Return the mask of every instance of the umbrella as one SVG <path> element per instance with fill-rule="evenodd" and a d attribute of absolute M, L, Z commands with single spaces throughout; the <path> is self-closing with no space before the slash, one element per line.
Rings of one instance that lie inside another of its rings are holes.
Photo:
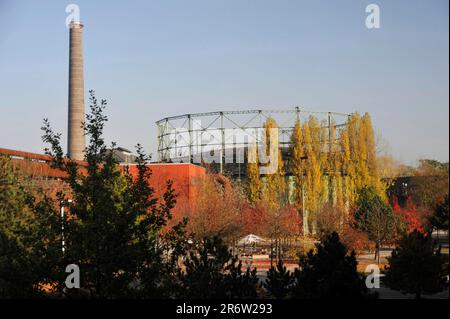
<path fill-rule="evenodd" d="M 255 243 L 266 243 L 267 241 L 265 239 L 253 234 L 250 234 L 242 238 L 238 241 L 238 245 L 249 245 Z"/>

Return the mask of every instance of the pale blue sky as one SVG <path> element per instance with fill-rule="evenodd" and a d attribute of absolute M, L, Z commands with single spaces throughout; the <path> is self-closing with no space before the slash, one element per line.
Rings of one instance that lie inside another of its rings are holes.
<path fill-rule="evenodd" d="M 40 138 L 41 119 L 48 116 L 56 130 L 66 134 L 68 58 L 68 31 L 65 26 L 65 6 L 70 3 L 79 4 L 81 11 L 81 19 L 84 24 L 85 87 L 95 89 L 98 96 L 109 100 L 107 114 L 110 119 L 106 130 L 107 140 L 131 149 L 139 141 L 149 153 L 156 151 L 156 120 L 168 116 L 192 112 L 255 108 L 286 108 L 298 105 L 317 110 L 343 112 L 371 112 L 375 126 L 389 143 L 392 153 L 399 159 L 409 163 L 424 157 L 449 161 L 449 79 L 448 0 L 418 1 L 405 0 L 377 1 L 284 1 L 248 0 L 75 1 L 48 1 L 0 0 L 0 146 L 41 153 L 44 146 Z M 370 30 L 365 27 L 365 6 L 370 3 L 379 4 L 381 12 L 381 29 Z"/>

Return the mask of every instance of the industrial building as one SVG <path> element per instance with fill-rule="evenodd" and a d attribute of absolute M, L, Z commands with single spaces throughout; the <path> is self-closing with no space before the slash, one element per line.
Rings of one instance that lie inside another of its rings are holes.
<path fill-rule="evenodd" d="M 257 131 L 262 129 L 265 121 L 270 117 L 278 122 L 279 145 L 282 153 L 282 158 L 288 168 L 290 138 L 296 119 L 306 120 L 311 115 L 316 116 L 329 133 L 332 128 L 337 130 L 345 125 L 348 115 L 334 112 L 320 112 L 310 111 L 300 107 L 290 109 L 282 110 L 256 110 L 222 111 L 181 115 L 163 118 L 155 123 L 158 131 L 157 142 L 158 163 L 148 164 L 152 171 L 152 186 L 157 197 L 163 194 L 167 180 L 171 180 L 178 194 L 176 211 L 184 211 L 190 208 L 195 198 L 195 180 L 205 175 L 207 170 L 227 175 L 233 178 L 246 179 L 246 155 L 251 139 L 260 148 L 264 142 Z M 83 125 L 85 118 L 83 47 L 83 35 L 84 25 L 79 21 L 72 21 L 69 25 L 69 55 L 67 156 L 78 163 L 81 171 L 86 164 L 83 160 L 86 143 Z M 48 190 L 63 189 L 65 173 L 50 167 L 51 156 L 0 148 L 0 155 L 10 157 L 14 166 L 37 181 L 40 187 Z M 135 154 L 124 148 L 119 147 L 109 150 L 121 166 L 128 166 L 131 174 L 136 172 L 134 168 Z"/>
<path fill-rule="evenodd" d="M 82 37 L 84 25 L 78 21 L 72 21 L 69 26 L 69 68 L 68 91 L 68 115 L 67 156 L 78 164 L 82 174 L 83 167 L 87 165 L 84 161 L 85 137 L 83 125 L 85 118 L 84 87 L 84 75 Z M 164 192 L 167 180 L 173 181 L 173 186 L 177 192 L 177 206 L 174 211 L 174 215 L 179 211 L 187 209 L 193 204 L 195 196 L 195 179 L 205 175 L 206 170 L 200 166 L 188 163 L 173 164 L 165 163 L 152 163 L 148 165 L 152 172 L 151 185 L 155 192 L 155 197 L 160 197 Z M 0 148 L 0 156 L 5 156 L 11 159 L 12 165 L 21 172 L 30 176 L 37 186 L 47 192 L 55 194 L 57 191 L 69 189 L 64 182 L 67 173 L 51 167 L 50 163 L 52 158 L 47 155 L 3 148 Z M 124 148 L 118 147 L 110 150 L 121 167 L 128 166 L 131 176 L 137 172 L 134 166 L 135 154 Z"/>
<path fill-rule="evenodd" d="M 195 202 L 196 194 L 196 188 L 195 186 L 197 179 L 202 178 L 206 173 L 205 168 L 195 165 L 187 163 L 152 163 L 148 165 L 152 174 L 150 182 L 150 186 L 154 189 L 154 197 L 159 198 L 163 195 L 166 188 L 166 181 L 171 180 L 177 193 L 177 204 L 173 212 L 175 216 L 189 210 Z M 22 173 L 31 177 L 36 187 L 43 189 L 48 195 L 55 195 L 57 191 L 70 191 L 67 184 L 65 184 L 64 179 L 67 175 L 65 172 L 51 167 L 50 163 L 52 158 L 47 155 L 0 148 L 0 156 L 9 157 L 13 166 Z M 137 173 L 135 164 L 131 163 L 121 163 L 122 170 L 127 166 L 130 174 L 135 177 Z M 87 164 L 82 161 L 76 161 L 79 166 L 80 172 L 83 173 L 83 168 Z"/>
<path fill-rule="evenodd" d="M 275 120 L 278 125 L 278 145 L 289 177 L 290 173 L 289 168 L 291 137 L 297 118 L 301 121 L 307 121 L 310 116 L 315 116 L 329 135 L 333 129 L 337 132 L 345 126 L 349 115 L 340 113 L 312 111 L 299 107 L 289 109 L 269 110 L 255 110 L 221 111 L 180 115 L 164 118 L 156 122 L 158 132 L 157 139 L 157 153 L 159 162 L 205 164 L 214 172 L 224 174 L 233 178 L 245 179 L 246 173 L 248 147 L 253 144 L 258 148 L 265 148 L 265 135 L 264 124 L 269 118 Z"/>

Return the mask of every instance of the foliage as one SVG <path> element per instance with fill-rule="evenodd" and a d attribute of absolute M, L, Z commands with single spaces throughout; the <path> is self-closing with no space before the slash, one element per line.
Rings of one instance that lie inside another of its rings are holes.
<path fill-rule="evenodd" d="M 404 232 L 409 233 L 416 230 L 417 231 L 423 233 L 425 232 L 425 226 L 422 221 L 421 215 L 412 201 L 410 196 L 407 201 L 405 208 L 400 207 L 397 197 L 393 196 L 391 199 L 391 205 L 394 212 L 398 217 Z"/>
<path fill-rule="evenodd" d="M 351 203 L 357 200 L 357 194 L 359 190 L 365 187 L 372 187 L 379 196 L 384 197 L 384 189 L 380 179 L 377 163 L 375 139 L 372 125 L 370 115 L 366 113 L 361 117 L 358 113 L 354 113 L 350 117 L 344 130 L 346 131 L 343 143 L 349 143 L 343 147 L 347 147 L 350 155 L 345 170 L 348 176 L 349 182 L 348 186 L 350 187 L 348 197 Z"/>
<path fill-rule="evenodd" d="M 247 195 L 250 203 L 254 205 L 261 199 L 262 185 L 260 177 L 260 173 L 258 155 L 258 149 L 256 143 L 249 146 L 247 156 Z"/>
<path fill-rule="evenodd" d="M 186 271 L 178 270 L 178 279 L 180 283 L 179 298 L 199 299 L 236 298 L 255 298 L 257 295 L 256 291 L 258 284 L 258 280 L 256 276 L 256 268 L 251 272 L 249 268 L 244 274 L 241 269 L 242 265 L 240 261 L 238 262 L 237 257 L 233 257 L 227 247 L 219 237 L 205 238 L 196 244 L 199 245 L 190 251 L 184 263 Z"/>
<path fill-rule="evenodd" d="M 170 181 L 160 201 L 154 197 L 154 191 L 149 185 L 151 172 L 147 164 L 149 159 L 138 144 L 137 150 L 138 156 L 133 175 L 128 167 L 120 167 L 106 146 L 103 136 L 103 129 L 107 118 L 102 114 L 107 101 L 98 102 L 91 91 L 91 111 L 84 126 L 89 143 L 85 151 L 85 163 L 75 162 L 64 157 L 60 141 L 60 135 L 53 132 L 48 121 L 43 122 L 43 141 L 51 145 L 46 151 L 53 159 L 51 165 L 67 174 L 65 181 L 70 188 L 68 193 L 58 193 L 57 200 L 65 205 L 66 219 L 62 222 L 59 216 L 59 206 L 44 196 L 39 202 L 31 195 L 19 178 L 2 159 L 1 165 L 0 224 L 0 292 L 3 297 L 32 297 L 51 292 L 57 296 L 76 297 L 77 293 L 65 288 L 65 266 L 73 263 L 81 267 L 81 293 L 92 298 L 156 298 L 175 297 L 196 287 L 197 283 L 188 279 L 197 277 L 195 269 L 204 269 L 200 263 L 205 261 L 209 268 L 207 276 L 221 279 L 216 295 L 231 298 L 255 298 L 257 285 L 256 270 L 243 272 L 236 258 L 230 256 L 225 245 L 217 241 L 192 249 L 190 236 L 186 232 L 187 219 L 170 228 L 166 227 L 177 197 Z M 223 261 L 221 267 L 207 264 L 211 252 L 218 253 L 215 265 Z M 223 184 L 221 179 L 222 196 L 232 196 L 229 192 L 230 185 Z M 64 226 L 65 252 L 61 249 L 61 222 Z M 186 258 L 186 264 L 182 265 L 182 258 Z M 215 285 L 208 292 L 216 291 Z"/>
<path fill-rule="evenodd" d="M 309 299 L 324 298 L 333 298 L 358 299 L 370 297 L 370 295 L 365 284 L 365 279 L 357 271 L 357 263 L 354 251 L 349 254 L 347 249 L 340 241 L 339 236 L 335 231 L 325 238 L 323 242 L 317 247 L 317 253 L 314 253 L 312 249 L 307 255 L 300 258 L 299 269 L 295 270 L 294 275 L 295 281 L 291 291 L 291 296 L 295 298 L 305 298 Z"/>
<path fill-rule="evenodd" d="M 89 291 L 91 297 L 100 298 L 135 297 L 143 294 L 147 297 L 170 295 L 170 291 L 164 291 L 162 283 L 168 280 L 164 277 L 174 272 L 178 254 L 182 254 L 184 237 L 181 225 L 176 225 L 165 237 L 161 231 L 171 217 L 171 210 L 175 204 L 175 195 L 171 182 L 167 182 L 167 188 L 161 201 L 153 197 L 153 189 L 148 185 L 151 173 L 146 164 L 149 158 L 143 153 L 142 149 L 138 144 L 137 175 L 134 179 L 127 171 L 123 172 L 107 148 L 103 136 L 103 127 L 108 118 L 102 113 L 107 103 L 103 99 L 99 105 L 93 91 L 90 91 L 91 113 L 87 115 L 87 121 L 84 126 L 85 132 L 89 139 L 89 143 L 85 151 L 86 171 L 82 173 L 75 162 L 64 159 L 58 134 L 53 133 L 48 122 L 44 122 L 44 133 L 43 140 L 51 145 L 51 149 L 46 152 L 54 158 L 53 165 L 68 173 L 67 181 L 71 189 L 72 203 L 68 206 L 70 214 L 65 226 L 66 250 L 63 262 L 76 264 L 81 268 L 83 288 Z M 168 250 L 176 252 L 169 257 L 165 254 Z M 61 199 L 65 199 L 64 194 L 60 194 Z M 62 281 L 58 287 L 62 290 Z"/>
<path fill-rule="evenodd" d="M 405 167 L 401 167 L 403 166 L 391 155 L 387 154 L 383 154 L 378 156 L 377 161 L 377 165 L 379 168 L 379 172 L 381 177 L 386 179 L 390 179 L 392 180 L 396 178 L 394 177 L 402 176 L 405 172 Z"/>
<path fill-rule="evenodd" d="M 381 181 L 381 174 L 378 162 L 377 151 L 373 126 L 369 114 L 360 115 L 355 113 L 350 115 L 345 127 L 337 131 L 335 122 L 330 118 L 328 122 L 319 122 L 313 115 L 301 125 L 298 118 L 291 137 L 291 155 L 290 166 L 295 180 L 294 202 L 306 214 L 305 218 L 308 222 L 306 229 L 316 233 L 319 215 L 323 210 L 323 206 L 330 206 L 336 208 L 341 212 L 347 212 L 355 205 L 359 189 L 366 187 L 372 187 L 380 197 L 384 197 L 385 186 Z M 345 213 L 342 217 L 345 223 Z M 330 211 L 329 207 L 324 210 Z"/>
<path fill-rule="evenodd" d="M 353 218 L 349 218 L 348 222 L 344 223 L 343 230 L 341 237 L 342 243 L 351 251 L 353 250 L 357 254 L 361 253 L 365 251 L 373 251 L 375 247 L 374 243 L 369 240 L 367 233 L 361 230 L 354 227 L 355 223 Z"/>
<path fill-rule="evenodd" d="M 433 215 L 430 216 L 429 220 L 431 225 L 437 229 L 448 229 L 449 225 L 449 204 L 448 193 L 447 193 L 444 198 L 439 198 L 434 206 Z"/>
<path fill-rule="evenodd" d="M 291 150 L 290 150 L 292 158 L 290 164 L 292 173 L 294 177 L 295 188 L 294 189 L 294 201 L 296 205 L 298 210 L 301 211 L 303 207 L 303 189 L 304 177 L 305 171 L 304 162 L 306 158 L 304 152 L 303 137 L 302 126 L 299 118 L 297 118 L 291 137 Z"/>
<path fill-rule="evenodd" d="M 448 163 L 442 163 L 435 160 L 427 159 L 423 159 L 419 161 L 419 165 L 413 174 L 416 177 L 414 182 L 413 179 L 409 188 L 413 189 L 413 202 L 417 205 L 419 210 L 432 212 L 435 206 L 436 197 L 443 197 L 448 193 L 449 185 L 449 176 Z"/>
<path fill-rule="evenodd" d="M 442 163 L 438 161 L 431 159 L 422 159 L 420 160 L 419 161 L 419 165 L 417 169 L 418 173 L 418 175 L 426 175 L 430 176 L 435 175 L 448 175 L 449 169 L 449 163 Z"/>
<path fill-rule="evenodd" d="M 211 237 L 215 235 L 222 237 L 224 239 L 229 239 L 234 238 L 241 234 L 242 216 L 242 212 L 246 201 L 244 196 L 234 184 L 225 176 L 218 174 L 209 174 L 198 181 L 197 186 L 198 195 L 193 207 L 189 213 L 189 219 L 188 230 L 194 233 L 197 239 L 201 239 L 205 237 Z"/>
<path fill-rule="evenodd" d="M 253 206 L 250 204 L 244 204 L 242 212 L 242 230 L 244 234 L 256 234 L 262 236 L 266 235 L 266 229 L 269 222 L 269 215 L 266 207 L 259 201 Z"/>
<path fill-rule="evenodd" d="M 277 156 L 277 166 L 275 171 L 271 174 L 266 174 L 262 191 L 262 199 L 266 204 L 270 213 L 277 214 L 280 209 L 286 202 L 286 186 L 284 178 L 284 170 L 278 138 L 278 126 L 276 122 L 273 118 L 268 118 L 264 124 L 265 143 L 266 156 L 271 156 L 269 157 Z M 276 151 L 276 154 L 272 154 L 272 150 L 274 147 Z M 272 163 L 273 158 L 270 158 L 270 163 Z"/>
<path fill-rule="evenodd" d="M 444 260 L 439 251 L 435 251 L 433 245 L 432 238 L 417 231 L 414 231 L 402 238 L 393 252 L 391 257 L 388 257 L 389 265 L 384 282 L 393 289 L 399 290 L 406 293 L 414 293 L 417 298 L 421 298 L 423 293 L 432 293 L 442 291 L 444 281 L 443 264 Z"/>
<path fill-rule="evenodd" d="M 336 231 L 338 234 L 342 234 L 346 223 L 346 216 L 345 211 L 338 207 L 333 207 L 332 203 L 328 202 L 322 206 L 317 215 L 317 228 L 319 236 L 323 238 L 328 235 Z"/>
<path fill-rule="evenodd" d="M 48 213 L 51 202 L 46 196 L 39 204 L 35 199 L 31 186 L 25 176 L 21 176 L 12 166 L 9 159 L 0 156 L 0 298 L 29 298 L 43 295 L 42 286 L 51 283 L 56 271 L 55 267 L 57 260 L 61 257 L 60 224 L 55 216 Z"/>
<path fill-rule="evenodd" d="M 391 207 L 382 199 L 372 187 L 365 187 L 358 193 L 357 209 L 354 216 L 356 227 L 361 230 L 367 233 L 369 239 L 376 244 L 376 254 L 379 258 L 379 251 L 382 245 L 392 240 L 395 236 L 398 225 L 398 220 L 394 214 Z"/>
<path fill-rule="evenodd" d="M 313 227 L 312 231 L 315 232 L 316 220 L 316 213 L 319 207 L 320 199 L 322 196 L 322 178 L 321 155 L 322 153 L 320 148 L 321 144 L 320 125 L 315 117 L 310 117 L 308 121 L 304 125 L 303 132 L 305 147 L 305 154 L 307 159 L 306 164 L 306 172 L 304 189 L 306 193 L 305 207 L 306 219 L 309 225 Z"/>
<path fill-rule="evenodd" d="M 264 146 L 257 153 L 255 144 L 249 150 L 249 163 L 247 168 L 248 176 L 248 182 L 247 193 L 251 206 L 245 206 L 242 216 L 244 221 L 244 229 L 248 232 L 264 235 L 276 240 L 277 243 L 281 237 L 287 236 L 298 235 L 300 231 L 299 227 L 301 223 L 298 212 L 288 203 L 286 190 L 285 173 L 278 138 L 278 126 L 276 122 L 273 118 L 268 118 L 264 124 Z M 275 171 L 262 177 L 259 176 L 259 163 L 250 163 L 250 157 L 256 162 L 259 156 L 264 163 L 266 158 L 270 158 L 268 165 L 272 165 L 276 162 Z M 257 155 L 256 159 L 252 158 L 250 154 Z M 272 161 L 274 156 L 276 156 L 277 161 Z M 247 221 L 248 217 L 253 219 Z"/>
<path fill-rule="evenodd" d="M 273 298 L 281 299 L 285 298 L 288 294 L 294 279 L 292 274 L 283 264 L 282 259 L 279 259 L 276 267 L 272 266 L 267 273 L 267 278 L 264 284 L 264 286 Z"/>

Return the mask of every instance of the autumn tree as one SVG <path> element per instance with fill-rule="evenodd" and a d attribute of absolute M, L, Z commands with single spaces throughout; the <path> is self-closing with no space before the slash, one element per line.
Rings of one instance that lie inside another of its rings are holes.
<path fill-rule="evenodd" d="M 291 155 L 291 159 L 290 163 L 291 167 L 291 171 L 294 178 L 294 201 L 299 211 L 303 210 L 303 190 L 305 170 L 305 163 L 306 157 L 304 153 L 304 147 L 302 127 L 301 125 L 300 118 L 297 118 L 291 137 L 291 147 L 290 151 Z"/>
<path fill-rule="evenodd" d="M 260 236 L 266 236 L 267 234 L 266 230 L 269 223 L 269 213 L 266 206 L 262 202 L 258 202 L 254 206 L 250 204 L 244 204 L 242 211 L 242 221 L 241 219 L 242 227 L 242 232 L 245 234 L 256 234 Z"/>
<path fill-rule="evenodd" d="M 358 113 L 352 113 L 347 120 L 346 126 L 341 133 L 340 143 L 342 152 L 342 166 L 344 171 L 346 183 L 346 196 L 349 206 L 355 203 L 359 190 L 365 187 L 371 187 L 382 197 L 384 197 L 385 187 L 382 182 L 378 166 L 375 137 L 370 115 L 367 113 L 361 117 Z"/>
<path fill-rule="evenodd" d="M 360 164 L 360 155 L 358 139 L 358 132 L 360 117 L 358 113 L 350 115 L 343 133 L 343 138 L 342 143 L 344 143 L 343 147 L 346 152 L 345 148 L 348 148 L 348 158 L 349 158 L 346 169 L 346 173 L 348 177 L 347 182 L 349 183 L 345 186 L 348 188 L 348 197 L 350 206 L 355 202 L 357 194 L 358 189 L 362 187 L 362 184 L 359 170 Z"/>
<path fill-rule="evenodd" d="M 226 240 L 230 240 L 241 234 L 242 224 L 242 213 L 244 209 L 245 201 L 244 195 L 239 190 L 239 188 L 234 185 L 231 180 L 224 176 L 219 174 L 209 174 L 197 182 L 197 191 L 198 195 L 188 215 L 189 219 L 188 229 L 195 234 L 196 238 L 201 239 L 205 237 L 209 237 L 218 236 Z"/>
<path fill-rule="evenodd" d="M 317 228 L 319 236 L 323 238 L 325 236 L 335 232 L 342 235 L 345 225 L 346 221 L 346 215 L 342 208 L 335 206 L 333 206 L 332 202 L 327 202 L 321 207 L 317 214 Z"/>
<path fill-rule="evenodd" d="M 385 192 L 385 186 L 381 181 L 381 177 L 379 172 L 377 156 L 377 148 L 376 144 L 374 131 L 371 118 L 369 114 L 365 113 L 361 119 L 361 125 L 364 138 L 363 142 L 366 146 L 366 152 L 367 156 L 366 161 L 366 165 L 368 169 L 368 173 L 369 175 L 367 185 L 371 186 L 380 194 L 384 196 Z"/>
<path fill-rule="evenodd" d="M 427 176 L 442 175 L 448 175 L 449 169 L 449 163 L 443 163 L 436 160 L 430 159 L 421 159 L 417 168 L 417 175 Z"/>
<path fill-rule="evenodd" d="M 284 167 L 279 141 L 278 130 L 278 125 L 274 119 L 269 117 L 263 125 L 264 139 L 264 148 L 265 152 L 263 162 L 266 162 L 265 173 L 263 181 L 261 203 L 267 208 L 268 214 L 268 219 L 269 223 L 266 229 L 268 237 L 275 241 L 274 245 L 277 253 L 281 254 L 280 243 L 283 236 L 283 228 L 281 215 L 284 207 L 288 203 L 287 198 Z"/>
<path fill-rule="evenodd" d="M 308 223 L 305 229 L 309 230 L 310 226 L 314 224 L 315 219 L 314 215 L 318 207 L 321 187 L 321 173 L 320 160 L 318 157 L 315 146 L 317 141 L 318 127 L 317 121 L 312 116 L 304 125 L 303 129 L 304 131 L 305 154 L 307 159 L 306 168 L 305 184 L 304 189 L 306 194 L 306 198 L 304 212 L 306 216 L 304 218 Z"/>
<path fill-rule="evenodd" d="M 336 125 L 335 123 L 330 121 L 329 144 L 329 150 L 328 165 L 329 187 L 329 193 L 328 202 L 332 203 L 332 206 L 338 208 L 341 212 L 345 212 L 345 203 L 346 201 L 344 196 L 345 192 L 344 187 L 343 160 L 344 155 L 342 151 L 339 146 L 338 139 L 339 141 L 339 136 L 337 136 Z"/>
<path fill-rule="evenodd" d="M 425 232 L 425 226 L 423 222 L 426 219 L 421 216 L 422 215 L 417 209 L 414 203 L 412 202 L 411 197 L 408 197 L 405 207 L 403 208 L 399 205 L 398 200 L 396 196 L 392 196 L 390 200 L 393 211 L 399 219 L 400 224 L 401 223 L 400 227 L 402 231 L 408 233 L 416 231 L 423 233 Z"/>
<path fill-rule="evenodd" d="M 248 147 L 247 158 L 247 195 L 250 203 L 254 205 L 261 199 L 262 185 L 260 177 L 260 173 L 258 155 L 258 150 L 256 142 Z"/>
<path fill-rule="evenodd" d="M 430 159 L 421 159 L 416 171 L 416 181 L 411 181 L 410 188 L 414 189 L 413 200 L 420 210 L 427 210 L 431 212 L 434 210 L 436 197 L 440 197 L 444 198 L 448 192 L 449 186 L 449 177 L 448 162 L 444 163 Z"/>
<path fill-rule="evenodd" d="M 331 189 L 332 175 L 333 166 L 331 162 L 330 134 L 331 133 L 330 128 L 326 120 L 325 120 L 320 123 L 320 127 L 319 131 L 320 133 L 319 140 L 316 147 L 316 151 L 320 160 L 321 181 L 320 188 L 320 204 L 319 209 L 322 204 L 329 201 L 333 202 L 333 193 Z"/>
<path fill-rule="evenodd" d="M 340 142 L 341 146 L 341 168 L 343 176 L 343 199 L 345 207 L 348 208 L 354 203 L 356 196 L 356 179 L 355 177 L 356 173 L 355 166 L 353 165 L 351 149 L 350 148 L 350 142 L 349 131 L 347 127 L 341 134 Z"/>
<path fill-rule="evenodd" d="M 286 187 L 284 177 L 284 173 L 283 162 L 278 137 L 278 126 L 276 122 L 273 118 L 268 118 L 264 124 L 265 144 L 266 155 L 269 159 L 268 166 L 272 166 L 275 162 L 274 172 L 271 168 L 269 173 L 265 175 L 263 190 L 263 195 L 262 199 L 268 204 L 269 210 L 274 211 L 278 210 L 286 201 L 285 195 Z"/>
<path fill-rule="evenodd" d="M 281 208 L 279 217 L 281 229 L 280 230 L 283 237 L 288 238 L 294 238 L 300 236 L 302 232 L 303 222 L 302 217 L 294 205 L 287 204 Z"/>
<path fill-rule="evenodd" d="M 402 164 L 398 161 L 391 155 L 386 154 L 382 154 L 377 157 L 377 166 L 379 169 L 379 174 L 382 178 L 387 179 L 389 179 L 391 183 L 396 177 L 400 176 L 405 173 L 404 172 L 402 166 Z"/>

